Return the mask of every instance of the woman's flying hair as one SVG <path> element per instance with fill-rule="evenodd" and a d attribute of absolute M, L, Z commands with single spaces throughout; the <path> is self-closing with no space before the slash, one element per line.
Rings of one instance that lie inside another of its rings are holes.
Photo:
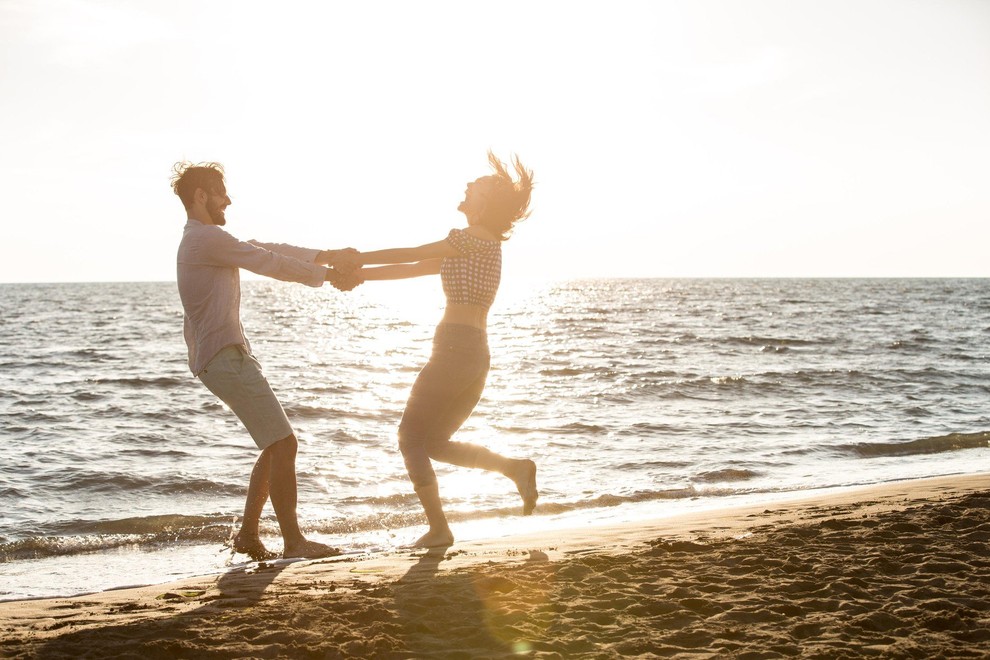
<path fill-rule="evenodd" d="M 174 192 L 180 199 L 187 210 L 191 208 L 194 198 L 194 193 L 198 188 L 208 192 L 217 192 L 224 184 L 224 169 L 220 163 L 210 162 L 195 164 L 186 161 L 176 162 L 173 168 L 173 173 L 171 177 L 171 186 Z"/>
<path fill-rule="evenodd" d="M 493 171 L 493 192 L 487 199 L 481 218 L 481 223 L 494 231 L 504 240 L 508 239 L 515 224 L 529 217 L 530 213 L 529 207 L 533 182 L 533 171 L 525 168 L 515 153 L 511 161 L 518 180 L 513 180 L 505 164 L 489 149 L 488 159 Z"/>

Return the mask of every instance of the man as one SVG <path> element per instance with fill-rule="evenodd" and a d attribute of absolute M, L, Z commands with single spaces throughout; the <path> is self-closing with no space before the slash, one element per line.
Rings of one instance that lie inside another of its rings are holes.
<path fill-rule="evenodd" d="M 188 220 L 177 252 L 177 284 L 184 311 L 184 333 L 191 371 L 240 418 L 261 451 L 251 474 L 241 527 L 234 540 L 234 550 L 258 559 L 275 557 L 263 546 L 258 530 L 261 511 L 270 495 L 284 542 L 283 557 L 314 558 L 340 554 L 338 549 L 304 538 L 296 515 L 297 491 L 295 467 L 297 440 L 285 413 L 252 353 L 239 318 L 239 269 L 244 268 L 258 274 L 317 287 L 327 281 L 346 291 L 358 282 L 343 275 L 357 267 L 353 250 L 319 251 L 286 245 L 239 241 L 221 228 L 226 224 L 225 209 L 233 203 L 227 193 L 223 168 L 219 163 L 176 163 L 171 185 L 186 209 Z"/>

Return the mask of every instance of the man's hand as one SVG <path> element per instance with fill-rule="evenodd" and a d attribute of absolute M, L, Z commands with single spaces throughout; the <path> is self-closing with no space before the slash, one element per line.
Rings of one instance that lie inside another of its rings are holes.
<path fill-rule="evenodd" d="M 343 275 L 347 275 L 362 267 L 358 257 L 359 252 L 351 247 L 339 250 L 329 250 L 321 251 L 317 259 L 317 263 L 331 267 Z"/>
<path fill-rule="evenodd" d="M 337 289 L 343 292 L 350 291 L 365 281 L 360 273 L 360 269 L 353 270 L 347 274 L 342 273 L 335 267 L 328 269 L 327 280 Z"/>

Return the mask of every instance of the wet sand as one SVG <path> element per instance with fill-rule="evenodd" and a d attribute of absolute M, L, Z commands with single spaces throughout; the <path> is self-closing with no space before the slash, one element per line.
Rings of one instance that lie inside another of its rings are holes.
<path fill-rule="evenodd" d="M 640 523 L 559 531 L 459 544 L 440 552 L 406 551 L 325 560 L 252 564 L 223 574 L 161 585 L 68 598 L 0 603 L 0 658 L 132 658 L 535 657 L 822 657 L 990 658 L 990 473 L 904 482 L 818 494 L 799 500 L 710 511 Z"/>

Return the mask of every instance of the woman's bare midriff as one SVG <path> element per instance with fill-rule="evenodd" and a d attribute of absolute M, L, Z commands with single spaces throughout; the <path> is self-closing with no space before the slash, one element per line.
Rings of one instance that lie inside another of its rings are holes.
<path fill-rule="evenodd" d="M 487 322 L 488 308 L 479 305 L 465 304 L 448 304 L 441 322 L 444 323 L 466 325 L 483 330 L 487 330 Z"/>

